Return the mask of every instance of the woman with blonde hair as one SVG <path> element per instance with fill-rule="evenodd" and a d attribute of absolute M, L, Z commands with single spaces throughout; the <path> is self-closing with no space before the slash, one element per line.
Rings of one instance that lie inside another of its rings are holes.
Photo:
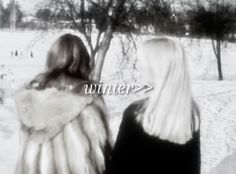
<path fill-rule="evenodd" d="M 146 83 L 154 88 L 146 94 L 147 98 L 137 101 L 132 104 L 125 110 L 115 145 L 112 154 L 112 159 L 107 172 L 111 174 L 142 174 L 146 173 L 169 174 L 177 173 L 186 174 L 200 174 L 200 124 L 198 108 L 194 100 L 191 92 L 189 75 L 187 61 L 185 57 L 183 49 L 178 42 L 165 38 L 147 40 L 138 51 L 138 60 L 141 72 Z"/>
<path fill-rule="evenodd" d="M 16 93 L 16 104 L 22 129 L 21 144 L 21 148 L 16 173 L 23 174 L 102 174 L 106 166 L 106 162 L 109 158 L 110 146 L 109 132 L 107 123 L 105 106 L 101 97 L 97 95 L 86 95 L 84 89 L 85 84 L 91 83 L 89 76 L 91 72 L 90 61 L 90 57 L 81 39 L 75 35 L 65 34 L 58 38 L 49 50 L 47 59 L 46 72 L 38 75 L 27 85 Z"/>

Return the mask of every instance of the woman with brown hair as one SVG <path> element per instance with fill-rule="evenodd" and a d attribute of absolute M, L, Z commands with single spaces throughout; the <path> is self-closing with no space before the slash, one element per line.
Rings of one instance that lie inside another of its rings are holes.
<path fill-rule="evenodd" d="M 155 39 L 146 41 L 139 50 L 138 59 L 141 72 L 146 83 L 153 86 L 153 90 L 148 92 L 146 98 L 133 103 L 125 110 L 115 145 L 113 150 L 111 163 L 106 173 L 113 174 L 177 174 L 200 174 L 200 121 L 198 108 L 193 98 L 191 91 L 189 75 L 187 61 L 185 57 L 183 49 L 180 44 L 175 41 L 165 38 Z"/>
<path fill-rule="evenodd" d="M 110 147 L 109 131 L 107 123 L 105 106 L 100 95 L 86 95 L 84 91 L 84 85 L 92 82 L 89 77 L 91 73 L 90 61 L 90 57 L 85 46 L 80 38 L 74 35 L 66 34 L 56 40 L 56 41 L 49 50 L 47 59 L 46 72 L 38 75 L 27 85 L 16 93 L 16 103 L 22 129 L 21 149 L 17 166 L 16 173 L 25 174 L 101 174 L 104 172 L 106 163 L 109 157 Z"/>

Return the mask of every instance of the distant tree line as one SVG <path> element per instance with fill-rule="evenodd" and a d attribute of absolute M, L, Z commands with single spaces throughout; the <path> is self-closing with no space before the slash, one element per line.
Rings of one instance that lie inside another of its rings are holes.
<path fill-rule="evenodd" d="M 18 3 L 13 2 L 15 1 L 11 1 L 6 5 L 8 6 L 4 7 L 2 1 L 0 1 L 0 28 L 10 28 L 11 23 L 13 19 L 13 9 L 15 14 L 15 16 L 14 18 L 16 27 L 20 27 L 21 23 L 22 23 L 23 13 Z"/>
<path fill-rule="evenodd" d="M 187 36 L 197 38 L 207 38 L 211 40 L 213 51 L 216 57 L 218 74 L 219 80 L 223 80 L 223 71 L 221 66 L 222 62 L 221 49 L 223 42 L 228 41 L 234 42 L 236 31 L 236 4 L 226 0 L 138 0 L 52 0 L 47 0 L 45 6 L 41 6 L 35 14 L 33 22 L 28 22 L 22 21 L 23 15 L 19 5 L 15 3 L 16 22 L 16 26 L 37 29 L 62 28 L 71 28 L 81 33 L 86 41 L 89 48 L 92 61 L 92 66 L 94 66 L 94 79 L 99 80 L 101 73 L 103 63 L 114 33 L 120 33 L 129 36 L 133 33 L 139 34 L 141 33 L 166 34 L 170 35 Z M 9 27 L 11 23 L 11 17 L 13 5 L 13 0 L 4 8 L 0 0 L 0 28 Z M 176 2 L 180 2 L 181 7 L 175 8 Z"/>
<path fill-rule="evenodd" d="M 102 8 L 101 4 L 111 4 L 111 9 L 118 4 L 122 4 L 117 12 L 120 20 L 114 20 L 113 25 L 116 31 L 124 33 L 127 32 L 140 32 L 141 29 L 147 29 L 152 28 L 153 32 L 172 33 L 174 34 L 179 33 L 183 33 L 185 29 L 179 13 L 175 13 L 171 7 L 171 3 L 169 1 L 161 0 L 151 0 L 147 1 L 143 0 L 117 0 L 117 2 L 113 1 L 105 0 L 101 1 L 91 0 L 84 0 L 88 5 L 81 14 L 81 9 L 80 4 L 70 0 L 58 0 L 52 1 L 48 5 L 39 9 L 36 13 L 36 18 L 40 20 L 45 22 L 45 27 L 49 23 L 58 22 L 59 26 L 61 21 L 70 21 L 72 22 L 67 24 L 71 27 L 75 27 L 73 20 L 78 21 L 82 18 L 86 23 L 92 22 L 98 30 L 104 30 L 108 24 L 107 21 L 108 12 L 106 8 Z M 71 23 L 74 25 L 70 25 Z"/>
<path fill-rule="evenodd" d="M 217 67 L 219 80 L 223 80 L 223 71 L 221 65 L 221 46 L 224 41 L 235 41 L 236 23 L 236 4 L 232 4 L 230 1 L 220 0 L 207 0 L 203 1 L 197 0 L 179 0 L 182 6 L 187 7 L 180 10 L 174 8 L 174 3 L 177 1 L 163 0 L 90 0 L 80 0 L 79 2 L 74 0 L 49 0 L 47 5 L 43 8 L 39 9 L 36 14 L 37 19 L 45 22 L 45 24 L 58 22 L 56 23 L 63 24 L 59 21 L 64 21 L 64 26 L 73 28 L 83 34 L 89 46 L 92 59 L 94 60 L 93 64 L 95 67 L 94 79 L 99 80 L 104 59 L 114 32 L 126 34 L 133 33 L 151 32 L 155 34 L 158 33 L 181 36 L 186 35 L 197 38 L 203 37 L 211 39 L 212 43 L 212 47 L 217 61 Z M 91 41 L 95 38 L 95 44 Z M 97 36 L 91 34 L 95 32 Z M 95 57 L 97 57 L 97 62 L 95 62 Z"/>
<path fill-rule="evenodd" d="M 87 0 L 82 0 L 78 1 L 72 0 L 49 0 L 45 6 L 37 11 L 36 16 L 38 20 L 45 21 L 45 26 L 51 25 L 57 22 L 60 26 L 64 20 L 64 24 L 68 24 L 68 27 L 72 28 L 80 32 L 84 37 L 89 47 L 92 60 L 92 66 L 94 66 L 94 80 L 99 80 L 101 73 L 103 63 L 108 49 L 114 33 L 119 33 L 129 35 L 132 33 L 150 33 L 150 31 L 153 33 L 179 34 L 180 35 L 184 34 L 185 30 L 185 25 L 181 18 L 180 14 L 175 12 L 172 7 L 170 1 L 164 0 Z"/>

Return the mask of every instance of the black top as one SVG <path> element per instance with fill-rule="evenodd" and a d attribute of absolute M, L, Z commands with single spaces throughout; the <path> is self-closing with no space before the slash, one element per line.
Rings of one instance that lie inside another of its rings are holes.
<path fill-rule="evenodd" d="M 118 135 L 112 154 L 112 159 L 110 164 L 106 172 L 109 174 L 200 174 L 200 140 L 199 131 L 193 134 L 193 138 L 184 144 L 177 144 L 170 142 L 166 140 L 162 140 L 157 137 L 151 136 L 145 132 L 140 124 L 136 121 L 134 111 L 136 112 L 140 107 L 140 102 L 131 105 L 127 108 L 123 116 Z"/>

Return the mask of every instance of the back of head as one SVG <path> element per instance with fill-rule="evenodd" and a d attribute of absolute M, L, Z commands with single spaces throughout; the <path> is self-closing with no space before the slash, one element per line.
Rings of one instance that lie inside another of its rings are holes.
<path fill-rule="evenodd" d="M 46 72 L 37 76 L 30 84 L 38 83 L 38 89 L 43 89 L 49 86 L 56 86 L 64 84 L 74 81 L 76 82 L 83 81 L 89 81 L 89 76 L 91 72 L 90 61 L 90 57 L 86 48 L 82 41 L 78 36 L 70 34 L 64 34 L 56 40 L 49 50 L 48 53 L 46 67 Z"/>
<path fill-rule="evenodd" d="M 146 132 L 164 139 L 179 143 L 184 143 L 192 137 L 192 131 L 198 129 L 197 123 L 193 120 L 198 120 L 197 107 L 192 97 L 188 68 L 188 66 L 182 46 L 178 42 L 165 38 L 155 39 L 149 40 L 144 43 L 139 51 L 139 59 L 142 72 L 147 83 L 153 85 L 154 90 L 150 92 L 149 98 L 146 104 L 146 109 L 144 113 L 139 115 L 138 119 L 142 124 Z"/>
<path fill-rule="evenodd" d="M 50 71 L 56 70 L 58 71 L 62 71 L 78 78 L 84 79 L 88 79 L 88 75 L 89 75 L 91 70 L 90 65 L 90 57 L 85 46 L 82 41 L 78 36 L 69 34 L 65 34 L 58 38 L 49 50 L 47 60 L 47 70 Z"/>

